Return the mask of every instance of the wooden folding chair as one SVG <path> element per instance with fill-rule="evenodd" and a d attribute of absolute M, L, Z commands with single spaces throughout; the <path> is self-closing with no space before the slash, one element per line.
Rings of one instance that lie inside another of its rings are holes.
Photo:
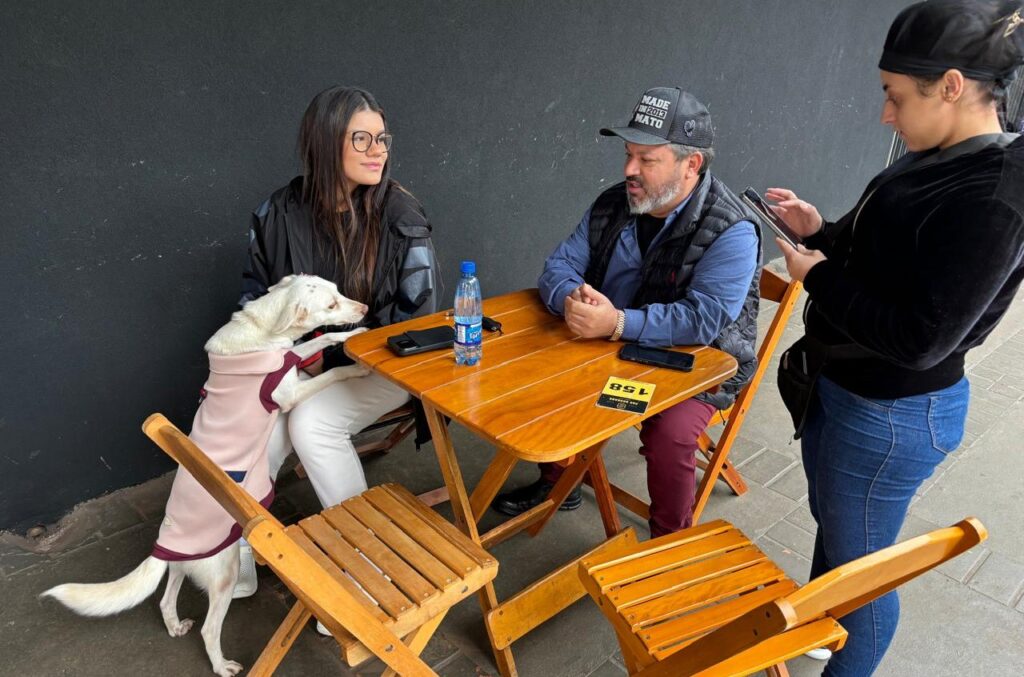
<path fill-rule="evenodd" d="M 497 560 L 402 487 L 392 484 L 377 487 L 286 528 L 225 474 L 196 445 L 161 414 L 153 414 L 142 426 L 146 434 L 191 474 L 243 528 L 243 533 L 261 562 L 269 566 L 298 599 L 248 675 L 271 675 L 312 615 L 325 624 L 341 647 L 343 659 L 352 666 L 376 655 L 390 668 L 385 675 L 432 675 L 436 674 L 418 657 L 450 607 L 489 583 L 497 574 Z"/>
<path fill-rule="evenodd" d="M 353 442 L 359 457 L 378 453 L 387 453 L 415 430 L 416 418 L 413 402 L 411 401 L 383 415 L 368 427 L 360 431 Z M 378 436 L 373 434 L 387 428 L 391 428 L 386 435 Z"/>
<path fill-rule="evenodd" d="M 778 303 L 775 314 L 759 347 L 757 355 L 757 366 L 750 382 L 742 389 L 731 407 L 716 414 L 711 421 L 712 426 L 724 422 L 724 428 L 717 441 L 712 440 L 706 431 L 702 432 L 698 440 L 699 448 L 704 458 L 698 458 L 698 463 L 704 472 L 698 488 L 694 505 L 692 523 L 697 524 L 717 480 L 722 479 L 737 496 L 747 492 L 747 486 L 737 471 L 728 461 L 728 455 L 737 437 L 775 349 L 798 300 L 802 285 L 798 280 L 789 281 L 765 267 L 760 274 L 760 298 Z M 619 486 L 611 484 L 612 495 L 618 504 L 645 519 L 649 519 L 649 504 Z M 594 486 L 588 474 L 587 483 Z"/>
<path fill-rule="evenodd" d="M 629 674 L 647 677 L 698 675 L 747 675 L 764 670 L 770 675 L 788 675 L 784 661 L 819 647 L 841 650 L 847 634 L 837 621 L 854 610 L 987 539 L 987 531 L 977 519 L 968 518 L 954 525 L 908 540 L 839 567 L 800 587 L 738 530 L 721 519 L 639 544 L 609 549 L 583 559 L 579 569 L 581 580 L 616 632 Z"/>

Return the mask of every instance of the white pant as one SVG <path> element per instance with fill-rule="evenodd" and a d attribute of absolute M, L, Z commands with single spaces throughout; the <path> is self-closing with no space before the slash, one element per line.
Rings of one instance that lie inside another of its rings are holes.
<path fill-rule="evenodd" d="M 335 505 L 366 490 L 367 486 L 360 461 L 350 438 L 383 415 L 403 404 L 410 398 L 406 391 L 375 374 L 366 376 L 333 383 L 286 414 L 280 414 L 267 444 L 271 477 L 275 479 L 284 461 L 294 448 L 323 507 Z"/>

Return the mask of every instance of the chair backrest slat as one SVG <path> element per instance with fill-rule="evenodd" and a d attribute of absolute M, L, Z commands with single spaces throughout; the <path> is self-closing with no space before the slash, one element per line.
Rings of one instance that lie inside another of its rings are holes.
<path fill-rule="evenodd" d="M 952 526 L 936 530 L 894 545 L 841 566 L 818 577 L 785 598 L 796 614 L 795 625 L 800 625 L 825 615 L 838 619 L 894 589 L 903 583 L 968 550 L 987 538 L 987 531 L 977 518 L 968 518 Z"/>
<path fill-rule="evenodd" d="M 142 427 L 144 432 L 165 452 L 189 472 L 192 476 L 231 516 L 237 523 L 245 527 L 255 518 L 274 519 L 270 513 L 236 483 L 186 436 L 163 415 L 156 413 L 147 418 Z"/>

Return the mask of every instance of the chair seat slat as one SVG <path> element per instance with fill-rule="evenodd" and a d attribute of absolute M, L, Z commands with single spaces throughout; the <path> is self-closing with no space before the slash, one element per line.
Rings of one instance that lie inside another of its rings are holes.
<path fill-rule="evenodd" d="M 580 563 L 596 581 L 601 572 L 622 564 L 688 543 L 696 541 L 729 531 L 736 531 L 734 526 L 722 520 L 714 520 L 661 538 L 653 545 L 649 545 L 653 541 L 643 541 L 620 549 L 589 556 Z"/>
<path fill-rule="evenodd" d="M 361 495 L 344 501 L 341 506 L 363 524 L 372 530 L 384 543 L 434 585 L 443 591 L 460 583 L 461 578 L 405 533 L 386 516 L 380 512 Z"/>
<path fill-rule="evenodd" d="M 392 581 L 400 589 L 415 602 L 420 604 L 440 594 L 439 589 L 424 578 L 375 536 L 372 531 L 362 524 L 343 508 L 333 507 L 321 513 L 326 520 L 344 539 L 374 562 Z"/>
<path fill-rule="evenodd" d="M 609 601 L 619 610 L 654 598 L 746 567 L 769 558 L 755 546 L 750 545 L 726 553 L 717 557 L 708 558 L 623 586 L 609 590 L 607 594 Z"/>
<path fill-rule="evenodd" d="M 371 596 L 391 617 L 397 619 L 413 610 L 417 606 L 390 582 L 370 560 L 359 553 L 340 536 L 322 516 L 316 515 L 300 521 L 299 525 L 324 553 Z"/>
<path fill-rule="evenodd" d="M 698 637 L 734 619 L 764 603 L 780 598 L 797 589 L 797 583 L 787 579 L 717 604 L 711 604 L 686 615 L 644 628 L 637 634 L 652 653 L 661 652 L 674 646 L 678 649 L 681 643 Z"/>
<path fill-rule="evenodd" d="M 631 627 L 638 628 L 693 610 L 710 603 L 755 590 L 759 587 L 785 578 L 785 573 L 768 560 L 745 568 L 628 608 L 623 615 Z"/>
<path fill-rule="evenodd" d="M 445 540 L 438 537 L 438 533 L 416 513 L 399 502 L 392 495 L 376 486 L 364 493 L 365 498 L 381 512 L 386 515 L 410 537 L 436 558 L 462 577 L 479 568 L 479 564 L 460 549 Z"/>
<path fill-rule="evenodd" d="M 595 577 L 603 591 L 654 575 L 679 568 L 687 564 L 716 557 L 727 552 L 750 545 L 750 542 L 742 532 L 734 529 L 723 533 L 715 534 L 693 542 L 688 542 L 673 548 L 659 551 L 645 557 L 637 558 L 599 571 Z"/>
<path fill-rule="evenodd" d="M 384 623 L 394 620 L 385 613 L 367 593 L 361 589 L 310 540 L 298 525 L 292 525 L 285 528 L 286 533 L 292 538 L 294 542 L 308 554 L 336 580 L 347 592 L 358 600 L 365 602 L 364 606 L 379 620 Z"/>
<path fill-rule="evenodd" d="M 454 525 L 421 501 L 405 487 L 397 484 L 390 483 L 379 485 L 397 500 L 416 512 L 426 521 L 444 538 L 459 548 L 478 563 L 481 567 L 486 568 L 497 566 L 496 560 L 481 546 L 469 538 Z"/>

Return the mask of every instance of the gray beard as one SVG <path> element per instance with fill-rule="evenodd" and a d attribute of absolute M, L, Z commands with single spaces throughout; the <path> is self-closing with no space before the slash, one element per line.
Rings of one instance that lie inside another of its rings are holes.
<path fill-rule="evenodd" d="M 627 198 L 629 205 L 630 214 L 646 214 L 669 205 L 675 201 L 679 192 L 679 187 L 678 182 L 669 182 L 656 191 L 652 192 L 648 192 L 646 197 L 641 199 L 635 199 L 627 193 Z"/>

